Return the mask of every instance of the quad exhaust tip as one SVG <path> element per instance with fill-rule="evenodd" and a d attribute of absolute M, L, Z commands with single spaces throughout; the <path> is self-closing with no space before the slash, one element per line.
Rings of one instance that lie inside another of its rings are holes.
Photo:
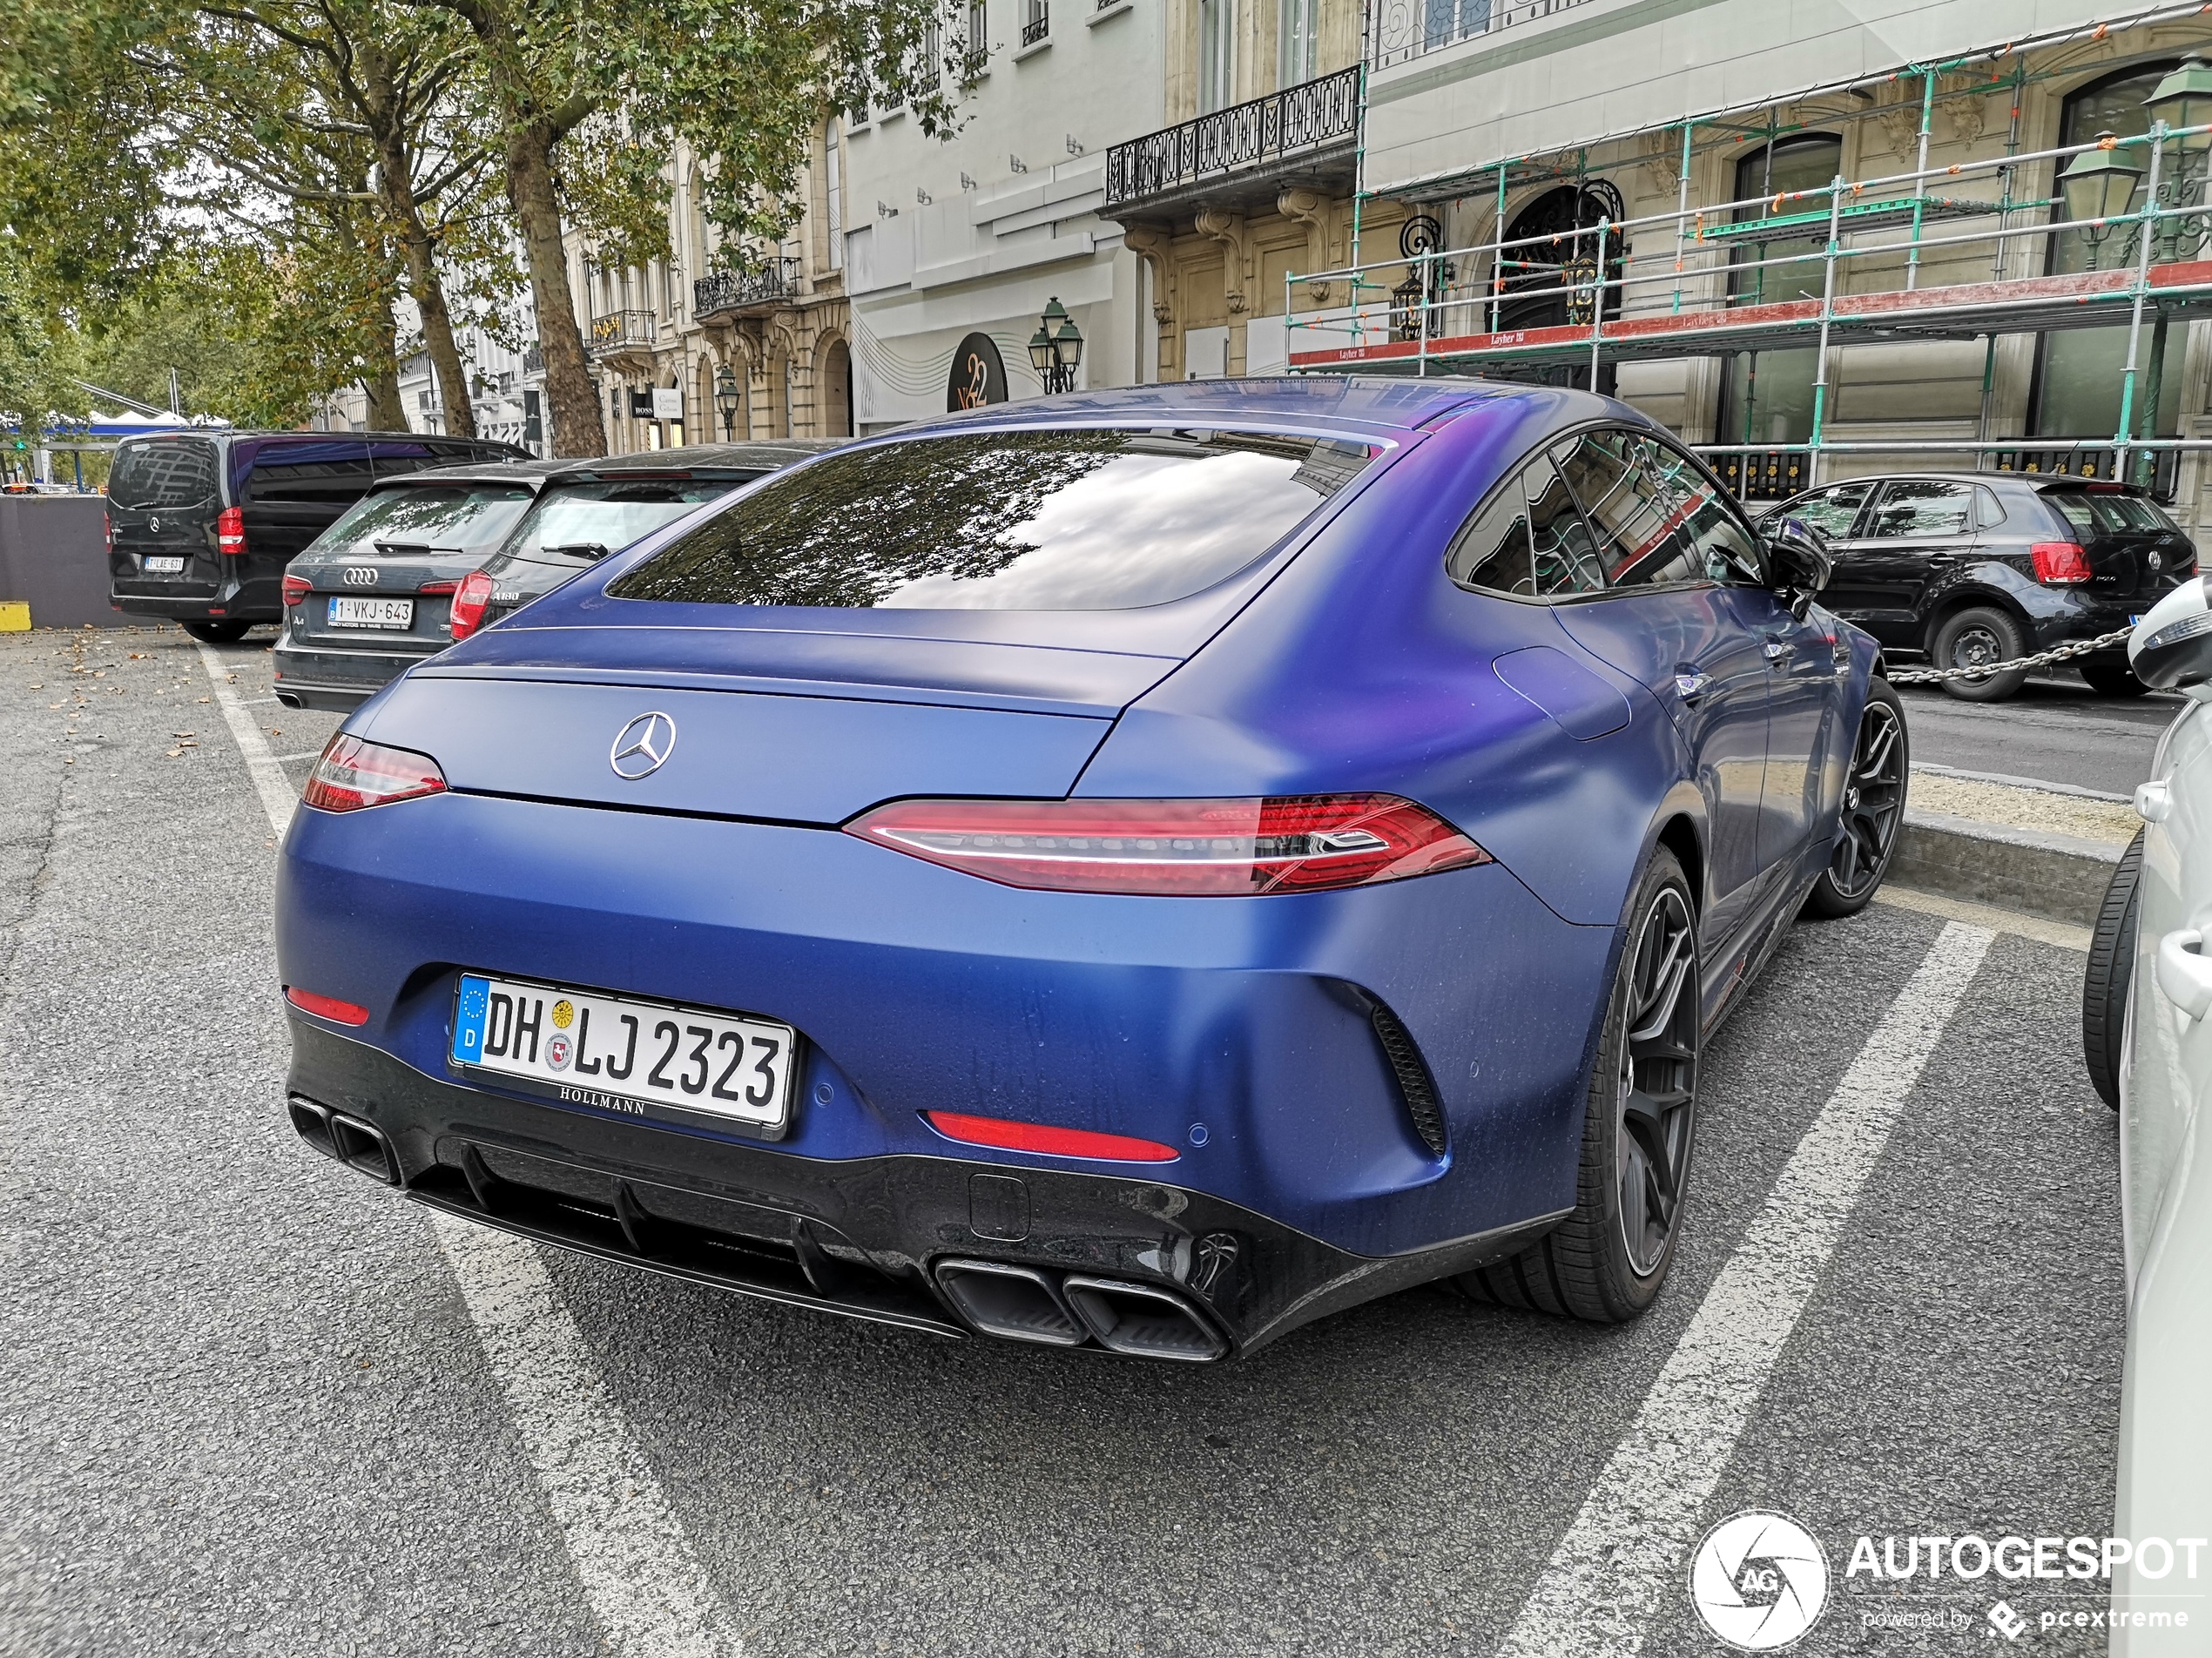
<path fill-rule="evenodd" d="M 293 1095 L 287 1098 L 287 1111 L 295 1130 L 316 1150 L 394 1187 L 401 1183 L 396 1158 L 387 1136 L 368 1122 L 337 1112 L 304 1095 Z"/>
<path fill-rule="evenodd" d="M 1227 1343 L 1205 1324 L 1183 1299 L 1169 1291 L 1143 1284 L 1087 1276 L 1069 1276 L 1061 1286 L 1069 1304 L 1097 1341 L 1111 1351 L 1132 1356 L 1189 1362 L 1207 1362 L 1221 1358 L 1228 1351 Z"/>
<path fill-rule="evenodd" d="M 937 1280 L 962 1316 L 981 1331 L 1007 1338 L 1062 1346 L 1077 1346 L 1088 1339 L 1088 1330 L 1069 1310 L 1044 1273 L 1028 1267 L 977 1260 L 952 1260 L 939 1264 Z"/>

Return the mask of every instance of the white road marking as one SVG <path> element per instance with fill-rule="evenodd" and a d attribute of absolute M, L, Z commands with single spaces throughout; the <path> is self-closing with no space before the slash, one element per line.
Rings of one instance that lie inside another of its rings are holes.
<path fill-rule="evenodd" d="M 739 1658 L 745 1648 L 651 1464 L 596 1366 L 590 1350 L 531 1243 L 435 1213 L 434 1229 L 572 1561 L 590 1609 L 612 1649 L 623 1658 Z M 244 710 L 223 658 L 204 644 L 200 652 L 220 705 L 280 844 L 298 802 L 260 727 Z"/>
<path fill-rule="evenodd" d="M 1705 1506 L 1918 1078 L 1996 935 L 1990 929 L 1950 922 L 1802 1137 L 1764 1206 L 1715 1281 L 1501 1645 L 1501 1658 L 1631 1658 L 1641 1651 L 1647 1621 L 1667 1588 L 1676 1584 Z"/>

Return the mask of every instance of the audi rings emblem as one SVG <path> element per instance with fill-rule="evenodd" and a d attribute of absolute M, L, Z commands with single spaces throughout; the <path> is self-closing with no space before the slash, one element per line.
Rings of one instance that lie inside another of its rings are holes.
<path fill-rule="evenodd" d="M 343 577 L 344 583 L 350 586 L 374 586 L 379 583 L 381 571 L 375 567 L 352 566 L 345 569 Z"/>
<path fill-rule="evenodd" d="M 624 726 L 617 735 L 610 752 L 610 767 L 624 780 L 639 780 L 658 770 L 666 760 L 675 746 L 677 733 L 674 720 L 664 712 L 655 711 L 639 715 Z"/>

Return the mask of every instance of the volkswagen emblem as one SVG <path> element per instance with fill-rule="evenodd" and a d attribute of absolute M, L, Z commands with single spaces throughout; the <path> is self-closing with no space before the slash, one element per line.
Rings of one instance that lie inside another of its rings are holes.
<path fill-rule="evenodd" d="M 352 586 L 375 586 L 380 579 L 380 570 L 374 567 L 353 566 L 345 568 L 343 577 L 345 584 Z"/>
<path fill-rule="evenodd" d="M 2162 569 L 2162 561 L 2160 554 L 2155 549 L 2149 552 L 2147 561 L 2148 568 L 2155 572 Z"/>
<path fill-rule="evenodd" d="M 664 712 L 654 711 L 637 716 L 624 725 L 617 735 L 610 752 L 610 765 L 617 775 L 627 780 L 639 780 L 660 768 L 672 751 L 678 736 L 673 718 Z"/>

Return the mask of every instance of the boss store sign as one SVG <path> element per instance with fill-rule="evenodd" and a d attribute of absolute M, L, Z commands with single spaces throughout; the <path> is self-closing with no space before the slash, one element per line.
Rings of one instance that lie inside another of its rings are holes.
<path fill-rule="evenodd" d="M 683 396 L 680 388 L 631 388 L 628 392 L 628 412 L 632 418 L 642 420 L 680 420 L 684 418 Z"/>

